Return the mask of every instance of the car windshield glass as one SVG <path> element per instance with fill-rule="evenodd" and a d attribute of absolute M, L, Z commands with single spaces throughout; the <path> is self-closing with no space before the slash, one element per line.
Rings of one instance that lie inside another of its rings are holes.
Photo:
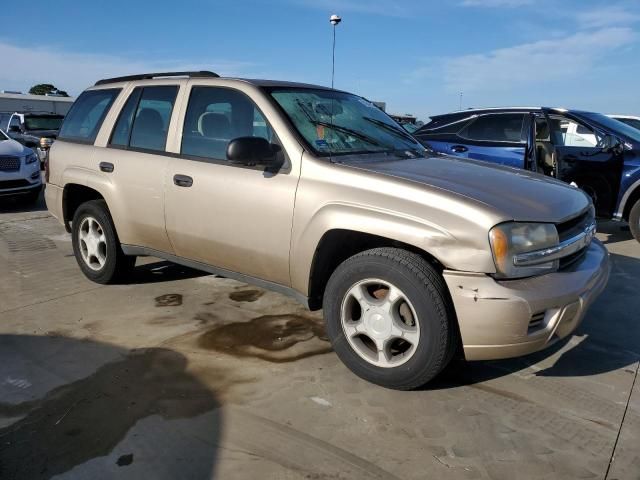
<path fill-rule="evenodd" d="M 54 115 L 40 116 L 30 115 L 24 117 L 24 123 L 27 130 L 59 130 L 64 117 L 62 116 L 52 116 Z"/>
<path fill-rule="evenodd" d="M 0 141 L 4 141 L 9 139 L 9 138 L 1 129 L 0 131 Z"/>
<path fill-rule="evenodd" d="M 618 120 L 639 130 L 640 130 L 640 119 L 630 118 L 620 118 L 616 119 Z"/>
<path fill-rule="evenodd" d="M 584 113 L 583 115 L 587 118 L 616 133 L 621 134 L 631 139 L 632 141 L 640 143 L 640 131 L 631 126 L 609 117 L 598 113 Z"/>
<path fill-rule="evenodd" d="M 326 157 L 370 153 L 396 153 L 400 156 L 411 157 L 424 154 L 424 148 L 416 140 L 371 102 L 352 94 L 330 90 L 299 88 L 272 88 L 269 92 L 288 117 L 315 154 Z"/>

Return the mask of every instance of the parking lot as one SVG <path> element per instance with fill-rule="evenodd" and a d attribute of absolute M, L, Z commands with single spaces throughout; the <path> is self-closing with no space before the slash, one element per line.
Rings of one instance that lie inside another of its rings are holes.
<path fill-rule="evenodd" d="M 472 363 L 456 362 L 437 380 L 421 391 L 403 392 L 382 389 L 357 378 L 334 356 L 324 335 L 321 315 L 307 313 L 289 298 L 228 279 L 216 277 L 151 258 L 139 259 L 135 274 L 126 285 L 98 286 L 81 275 L 73 255 L 70 238 L 43 205 L 29 212 L 16 204 L 2 210 L 0 221 L 0 477 L 22 479 L 55 478 L 392 479 L 468 479 L 591 478 L 640 479 L 640 387 L 636 381 L 640 356 L 640 298 L 637 291 L 640 274 L 640 247 L 618 223 L 601 223 L 599 236 L 610 250 L 613 268 L 609 284 L 573 337 L 539 354 L 514 360 Z"/>

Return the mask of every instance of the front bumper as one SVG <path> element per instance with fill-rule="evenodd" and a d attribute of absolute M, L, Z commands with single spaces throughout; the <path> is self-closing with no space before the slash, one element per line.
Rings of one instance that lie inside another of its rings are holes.
<path fill-rule="evenodd" d="M 565 270 L 541 276 L 518 280 L 498 281 L 485 274 L 445 271 L 444 277 L 450 291 L 457 314 L 465 356 L 469 360 L 483 360 L 507 358 L 529 354 L 547 347 L 572 333 L 580 323 L 590 305 L 606 286 L 609 276 L 609 255 L 602 243 L 594 239 L 583 258 Z"/>

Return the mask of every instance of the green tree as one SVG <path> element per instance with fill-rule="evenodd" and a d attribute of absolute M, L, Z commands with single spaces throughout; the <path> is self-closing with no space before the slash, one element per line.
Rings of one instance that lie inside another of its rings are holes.
<path fill-rule="evenodd" d="M 57 89 L 54 85 L 50 84 L 36 84 L 29 90 L 29 94 L 39 95 L 54 94 L 61 96 L 67 97 L 69 96 L 66 91 L 61 90 Z"/>

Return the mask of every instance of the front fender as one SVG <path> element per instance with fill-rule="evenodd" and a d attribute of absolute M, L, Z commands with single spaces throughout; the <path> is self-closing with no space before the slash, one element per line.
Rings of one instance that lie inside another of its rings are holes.
<path fill-rule="evenodd" d="M 325 204 L 315 212 L 302 228 L 293 232 L 291 256 L 291 276 L 293 288 L 301 292 L 309 292 L 309 278 L 316 249 L 324 235 L 331 230 L 346 230 L 379 236 L 411 245 L 430 254 L 447 268 L 488 273 L 495 272 L 495 266 L 488 244 L 488 233 L 471 225 L 466 229 L 458 229 L 454 232 L 421 218 L 394 211 L 342 201 L 336 201 Z"/>

